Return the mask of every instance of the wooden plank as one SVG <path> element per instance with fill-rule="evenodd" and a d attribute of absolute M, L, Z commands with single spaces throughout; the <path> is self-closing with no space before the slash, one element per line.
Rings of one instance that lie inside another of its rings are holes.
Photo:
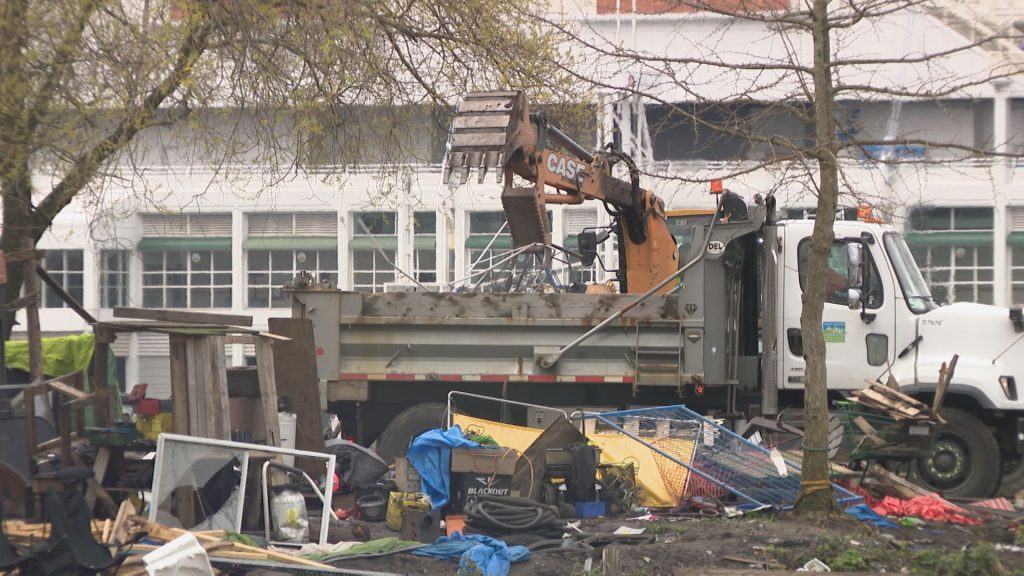
<path fill-rule="evenodd" d="M 97 448 L 95 460 L 93 466 L 94 477 L 100 485 L 104 482 L 110 462 L 111 454 L 111 448 L 106 446 L 101 446 Z M 86 501 L 90 510 L 94 507 L 97 496 L 96 490 L 91 485 L 87 487 L 86 496 Z"/>
<path fill-rule="evenodd" d="M 221 324 L 252 327 L 253 323 L 253 316 L 212 313 L 175 310 L 116 307 L 112 311 L 115 318 L 126 318 L 202 324 Z"/>
<path fill-rule="evenodd" d="M 6 310 L 8 313 L 12 313 L 33 304 L 38 305 L 38 299 L 39 295 L 37 291 L 34 293 L 29 293 L 6 304 Z"/>
<path fill-rule="evenodd" d="M 227 335 L 224 340 L 226 345 L 240 344 L 245 345 L 253 345 L 255 342 L 255 335 L 246 334 L 244 335 Z"/>
<path fill-rule="evenodd" d="M 82 399 L 91 395 L 81 390 L 79 390 L 59 380 L 51 380 L 44 383 L 53 390 L 70 397 L 74 400 Z"/>
<path fill-rule="evenodd" d="M 257 338 L 255 346 L 257 366 L 257 371 L 264 414 L 266 445 L 280 447 L 280 433 L 277 404 L 278 394 L 275 377 L 274 353 L 270 339 L 261 336 Z"/>
<path fill-rule="evenodd" d="M 224 336 L 207 336 L 210 351 L 211 379 L 211 391 L 210 404 L 215 407 L 215 429 L 218 439 L 231 440 L 231 429 L 229 399 L 227 379 L 227 366 L 225 354 Z"/>
<path fill-rule="evenodd" d="M 171 335 L 169 339 L 170 359 L 170 371 L 171 393 L 173 416 L 173 429 L 175 434 L 187 435 L 189 431 L 189 395 L 188 397 L 186 338 L 180 335 Z"/>
<path fill-rule="evenodd" d="M 87 323 L 91 325 L 96 324 L 97 320 L 82 307 L 80 303 L 64 290 L 60 283 L 56 282 L 42 267 L 36 264 L 36 272 L 39 278 L 52 290 L 73 310 Z"/>
<path fill-rule="evenodd" d="M 110 391 L 108 366 L 109 346 L 108 336 L 103 329 L 97 329 L 94 347 L 92 383 L 97 399 L 94 409 L 94 425 L 100 427 L 110 426 L 116 418 L 116 399 Z"/>
<path fill-rule="evenodd" d="M 58 447 L 62 439 L 58 437 L 44 442 L 36 446 L 33 453 L 37 455 L 42 453 L 51 451 Z M 82 437 L 78 432 L 72 432 L 69 436 L 70 440 L 75 441 Z M 34 425 L 33 427 L 33 433 L 34 431 Z"/>
<path fill-rule="evenodd" d="M 877 434 L 874 428 L 861 416 L 857 416 L 850 421 L 855 425 L 864 433 L 866 438 L 871 440 L 876 445 L 881 445 L 885 443 Z"/>
<path fill-rule="evenodd" d="M 948 366 L 944 363 L 940 372 L 940 376 L 933 401 L 932 408 L 932 412 L 939 416 L 950 383 L 954 376 L 959 356 L 954 354 Z"/>
<path fill-rule="evenodd" d="M 24 409 L 26 422 L 26 452 L 29 456 L 29 470 L 31 475 L 36 474 L 36 467 L 35 460 L 32 456 L 38 453 L 38 449 L 36 443 L 35 401 L 35 396 L 31 385 L 23 390 Z"/>
<path fill-rule="evenodd" d="M 325 447 L 321 422 L 321 414 L 325 407 L 320 405 L 319 380 L 317 372 L 312 320 L 307 318 L 269 318 L 269 328 L 275 334 L 289 338 L 289 341 L 277 341 L 272 345 L 276 391 L 279 396 L 287 398 L 290 411 L 296 414 L 296 432 L 295 449 L 324 453 Z M 306 459 L 296 464 L 313 478 L 318 478 L 323 472 L 322 463 Z"/>
<path fill-rule="evenodd" d="M 115 517 L 109 539 L 104 541 L 104 543 L 112 543 L 118 545 L 122 545 L 127 543 L 131 537 L 130 518 L 136 514 L 135 506 L 127 499 L 120 504 L 117 513 Z"/>

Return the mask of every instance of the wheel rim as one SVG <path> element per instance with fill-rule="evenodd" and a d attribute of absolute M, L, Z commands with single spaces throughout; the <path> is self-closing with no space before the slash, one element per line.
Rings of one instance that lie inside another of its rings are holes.
<path fill-rule="evenodd" d="M 965 442 L 958 436 L 943 433 L 936 441 L 929 456 L 918 463 L 917 467 L 921 478 L 931 487 L 942 490 L 948 490 L 956 488 L 964 484 L 971 475 L 971 458 Z"/>

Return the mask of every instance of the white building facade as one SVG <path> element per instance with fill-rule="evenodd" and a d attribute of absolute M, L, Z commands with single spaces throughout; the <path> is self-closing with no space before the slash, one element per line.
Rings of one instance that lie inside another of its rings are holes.
<path fill-rule="evenodd" d="M 512 276 L 478 275 L 511 248 L 511 239 L 503 227 L 499 186 L 492 181 L 455 188 L 442 185 L 439 164 L 389 168 L 369 166 L 340 171 L 314 169 L 279 178 L 269 187 L 252 176 L 266 167 L 242 163 L 226 167 L 182 163 L 175 139 L 159 133 L 145 136 L 152 153 L 146 163 L 123 167 L 120 180 L 107 186 L 103 200 L 78 201 L 61 214 L 39 246 L 48 252 L 44 267 L 98 319 L 110 319 L 115 306 L 174 308 L 253 315 L 256 327 L 266 327 L 268 317 L 290 315 L 290 301 L 282 287 L 301 272 L 345 290 L 379 291 L 413 283 L 471 289 L 482 283 L 514 287 Z M 844 175 L 858 193 L 840 202 L 851 207 L 868 200 L 905 232 L 938 302 L 973 301 L 1003 305 L 1024 304 L 1024 175 L 1013 160 L 973 161 L 900 166 L 887 174 L 853 156 L 844 160 Z M 645 180 L 673 209 L 713 206 L 704 181 L 759 164 L 766 150 L 723 139 L 697 146 L 684 126 L 668 127 L 664 108 L 648 101 L 644 109 L 648 133 L 635 132 L 636 150 L 648 154 L 646 170 L 664 177 Z M 904 105 L 899 113 L 901 133 L 1012 152 L 1024 151 L 1024 88 L 1011 82 L 984 85 L 956 98 Z M 677 39 L 706 37 L 723 28 L 721 16 L 665 13 L 661 2 L 636 2 L 639 15 L 628 13 L 632 3 L 603 1 L 558 7 L 578 23 L 584 37 L 633 43 L 633 48 L 662 54 L 679 49 Z M 121 335 L 114 345 L 123 387 L 147 382 L 152 398 L 170 395 L 166 338 L 148 334 Z M 803 182 L 785 183 L 788 176 L 768 167 L 730 178 L 726 186 L 746 196 L 774 190 L 783 208 L 796 217 L 816 204 Z M 609 218 L 600 204 L 551 208 L 552 241 L 573 246 L 575 234 L 587 227 L 608 224 Z M 840 102 L 839 111 L 863 134 L 884 134 L 893 114 L 892 102 L 865 99 Z M 48 335 L 82 332 L 89 327 L 53 294 L 46 294 L 40 322 Z M 921 15 L 913 28 L 929 42 L 941 44 L 964 38 L 957 27 L 933 15 Z M 570 263 L 560 266 L 560 282 L 607 280 L 615 273 Z M 744 44 L 764 37 L 761 28 L 738 26 L 725 29 L 723 43 Z M 765 120 L 765 132 L 796 136 L 794 124 L 781 118 Z M 244 345 L 228 345 L 229 364 L 243 365 L 255 354 Z M 988 67 L 990 55 L 974 50 L 963 66 Z M 606 268 L 615 268 L 611 245 L 603 253 Z M 926 159 L 939 158 L 930 150 L 910 150 Z M 667 88 L 663 93 L 674 102 L 687 101 Z M 625 83 L 622 69 L 608 77 Z"/>

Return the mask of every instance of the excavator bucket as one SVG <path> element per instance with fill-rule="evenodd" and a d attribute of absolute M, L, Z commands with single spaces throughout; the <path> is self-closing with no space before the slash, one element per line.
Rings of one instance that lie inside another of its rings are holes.
<path fill-rule="evenodd" d="M 538 200 L 536 188 L 531 187 L 506 187 L 501 196 L 502 203 L 515 249 L 534 243 L 550 244 L 550 229 L 544 205 Z"/>
<path fill-rule="evenodd" d="M 451 144 L 443 175 L 443 182 L 447 185 L 453 172 L 457 173 L 460 186 L 468 181 L 471 171 L 476 170 L 479 183 L 483 183 L 487 170 L 494 169 L 497 182 L 501 183 L 504 164 L 508 155 L 514 152 L 514 148 L 510 149 L 515 142 L 517 129 L 524 118 L 529 125 L 524 94 L 516 91 L 471 92 L 463 99 L 453 120 Z"/>

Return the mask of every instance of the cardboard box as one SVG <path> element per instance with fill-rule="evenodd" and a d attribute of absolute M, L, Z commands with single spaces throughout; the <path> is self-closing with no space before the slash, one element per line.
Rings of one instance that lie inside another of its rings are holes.
<path fill-rule="evenodd" d="M 397 489 L 401 492 L 411 493 L 420 491 L 421 483 L 421 476 L 405 457 L 400 457 L 395 459 L 395 481 Z"/>
<path fill-rule="evenodd" d="M 519 456 L 516 450 L 501 448 L 495 449 L 481 448 L 452 448 L 450 471 L 454 473 L 467 473 L 493 475 L 497 474 L 510 476 L 514 473 Z"/>

